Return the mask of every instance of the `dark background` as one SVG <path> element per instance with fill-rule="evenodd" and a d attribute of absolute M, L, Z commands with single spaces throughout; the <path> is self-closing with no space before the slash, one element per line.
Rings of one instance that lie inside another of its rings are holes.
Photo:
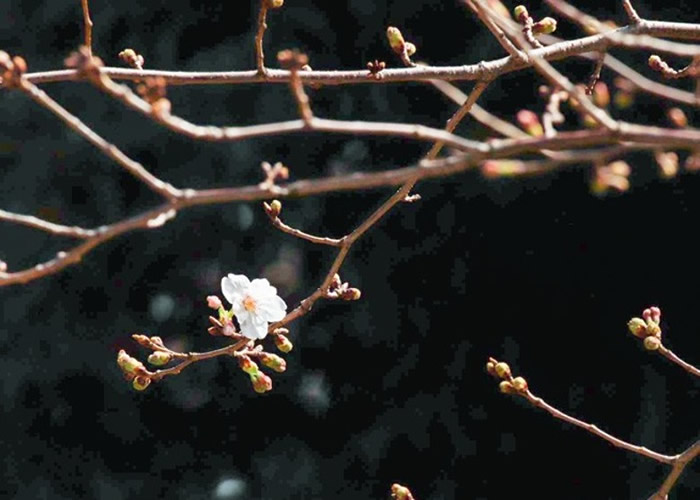
<path fill-rule="evenodd" d="M 661 452 L 678 453 L 697 439 L 698 382 L 659 356 L 647 353 L 626 330 L 625 322 L 650 304 L 661 305 L 666 345 L 697 366 L 700 179 L 687 173 L 662 181 L 650 154 L 630 155 L 632 190 L 601 198 L 589 193 L 590 168 L 581 164 L 537 179 L 488 181 L 473 173 L 418 184 L 423 201 L 399 206 L 354 246 L 341 275 L 364 292 L 359 303 L 323 302 L 291 327 L 294 343 L 286 374 L 274 375 L 274 391 L 258 396 L 231 358 L 201 362 L 139 394 L 124 381 L 114 359 L 120 347 L 146 358 L 128 336 L 136 332 L 158 335 L 183 349 L 206 350 L 223 344 L 207 334 L 205 295 L 219 292 L 219 279 L 227 272 L 270 277 L 291 307 L 314 289 L 333 260 L 334 250 L 299 241 L 272 228 L 257 203 L 190 208 L 160 229 L 128 233 L 97 248 L 79 265 L 27 285 L 1 288 L 0 357 L 2 475 L 0 497 L 23 499 L 105 498 L 352 499 L 387 498 L 391 482 L 409 484 L 418 500 L 537 498 L 646 498 L 662 481 L 670 468 L 612 446 L 500 392 L 483 368 L 489 355 L 504 359 L 546 400 L 623 438 Z M 296 179 L 321 177 L 354 170 L 373 171 L 412 164 L 430 145 L 395 139 L 306 134 L 224 144 L 197 143 L 163 129 L 82 83 L 44 84 L 48 93 L 160 177 L 179 187 L 233 186 L 259 182 L 261 160 L 285 162 Z M 88 228 L 117 220 L 159 203 L 156 197 L 51 115 L 19 93 L 0 91 L 0 207 Z M 271 15 L 265 44 L 270 66 L 278 49 L 297 47 L 306 51 L 315 69 L 359 68 L 375 57 L 398 67 L 384 40 L 386 25 L 397 25 L 418 47 L 417 58 L 436 64 L 463 64 L 502 56 L 502 49 L 457 1 L 290 1 Z M 251 69 L 257 1 L 182 1 L 112 2 L 92 0 L 96 52 L 109 65 L 118 65 L 117 52 L 129 46 L 144 54 L 147 67 L 186 70 Z M 0 5 L 0 49 L 26 57 L 31 71 L 54 69 L 83 40 L 79 1 L 4 0 Z M 455 107 L 427 84 L 364 85 L 311 89 L 312 108 L 319 116 L 443 125 Z M 285 85 L 171 87 L 173 112 L 195 122 L 221 125 L 261 123 L 295 117 L 296 107 Z M 391 194 L 391 189 L 284 201 L 284 220 L 314 234 L 342 236 Z M 0 224 L 0 256 L 13 270 L 31 266 L 70 246 L 71 241 L 4 223 Z M 542 112 L 543 104 L 534 93 L 541 80 L 529 70 L 498 79 L 479 102 L 509 121 L 523 107 Z M 695 1 L 643 3 L 639 13 L 650 18 L 699 22 Z M 614 116 L 664 126 L 667 102 L 640 96 L 634 108 Z M 700 477 L 691 466 L 673 492 L 673 499 L 698 498 Z M 592 67 L 588 61 L 557 63 L 574 81 L 585 81 Z M 587 11 L 624 23 L 620 2 L 609 2 Z M 488 131 L 468 120 L 457 132 L 476 138 L 486 138 Z M 648 55 L 614 52 L 656 79 L 643 64 Z M 562 21 L 561 35 L 578 36 L 577 28 Z M 536 18 L 552 13 L 537 3 L 529 8 Z"/>

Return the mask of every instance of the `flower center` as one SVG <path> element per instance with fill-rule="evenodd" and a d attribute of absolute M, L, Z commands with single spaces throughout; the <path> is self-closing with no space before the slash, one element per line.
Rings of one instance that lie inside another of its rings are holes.
<path fill-rule="evenodd" d="M 246 311 L 251 312 L 255 312 L 257 306 L 255 300 L 250 296 L 246 296 L 243 301 L 243 305 Z"/>

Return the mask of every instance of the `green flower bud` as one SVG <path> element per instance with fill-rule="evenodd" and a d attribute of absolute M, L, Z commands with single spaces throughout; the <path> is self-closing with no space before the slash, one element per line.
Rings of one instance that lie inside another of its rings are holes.
<path fill-rule="evenodd" d="M 132 385 L 135 390 L 142 391 L 146 389 L 150 384 L 152 380 L 148 377 L 144 376 L 137 376 L 132 380 Z"/>
<path fill-rule="evenodd" d="M 156 351 L 151 353 L 148 358 L 148 362 L 155 366 L 162 366 L 166 364 L 172 360 L 172 354 L 162 351 Z"/>
<path fill-rule="evenodd" d="M 647 336 L 647 326 L 646 322 L 642 319 L 637 317 L 634 317 L 629 321 L 627 325 L 630 332 L 636 337 L 643 338 Z"/>
<path fill-rule="evenodd" d="M 522 5 L 519 5 L 514 8 L 513 13 L 513 14 L 515 18 L 518 22 L 523 23 L 530 17 L 528 11 L 526 7 Z"/>
<path fill-rule="evenodd" d="M 138 359 L 134 358 L 127 354 L 124 350 L 119 350 L 117 362 L 120 367 L 127 376 L 133 376 L 147 372 L 144 366 Z"/>
<path fill-rule="evenodd" d="M 509 381 L 505 380 L 501 381 L 499 385 L 499 389 L 502 393 L 507 394 L 512 394 L 516 392 L 513 386 Z"/>
<path fill-rule="evenodd" d="M 550 17 L 546 17 L 534 24 L 532 28 L 533 33 L 538 34 L 551 34 L 556 30 L 557 26 L 557 21 Z"/>
<path fill-rule="evenodd" d="M 242 370 L 252 376 L 259 372 L 258 365 L 247 356 L 243 355 L 238 357 L 239 365 Z"/>
<path fill-rule="evenodd" d="M 286 353 L 290 352 L 293 348 L 293 344 L 286 336 L 282 335 L 275 335 L 275 344 L 277 348 L 282 352 Z"/>
<path fill-rule="evenodd" d="M 500 362 L 496 364 L 495 369 L 497 375 L 501 378 L 507 378 L 511 376 L 511 372 L 510 368 L 508 364 L 504 362 Z"/>
<path fill-rule="evenodd" d="M 389 43 L 392 49 L 398 54 L 402 54 L 404 50 L 405 41 L 402 34 L 398 28 L 389 26 L 386 32 Z"/>
<path fill-rule="evenodd" d="M 279 373 L 286 371 L 286 361 L 278 355 L 267 353 L 263 353 L 260 359 L 263 364 L 269 368 Z"/>
<path fill-rule="evenodd" d="M 661 341 L 658 337 L 654 336 L 647 336 L 644 340 L 644 347 L 648 350 L 653 351 L 658 349 L 661 345 Z"/>
<path fill-rule="evenodd" d="M 253 385 L 254 390 L 258 393 L 263 393 L 272 390 L 272 381 L 270 377 L 265 374 L 261 372 L 256 372 L 258 373 L 250 374 L 251 381 Z"/>
<path fill-rule="evenodd" d="M 522 377 L 516 377 L 515 379 L 514 377 L 512 384 L 514 388 L 518 391 L 526 391 L 528 387 L 527 381 Z"/>

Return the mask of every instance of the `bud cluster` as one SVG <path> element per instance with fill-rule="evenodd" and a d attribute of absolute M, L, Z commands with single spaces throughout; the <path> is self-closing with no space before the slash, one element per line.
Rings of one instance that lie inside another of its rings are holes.
<path fill-rule="evenodd" d="M 144 57 L 140 54 L 136 53 L 132 48 L 128 48 L 123 50 L 118 54 L 120 59 L 126 64 L 132 68 L 142 70 L 145 62 Z"/>
<path fill-rule="evenodd" d="M 636 337 L 643 339 L 644 343 L 644 347 L 648 350 L 657 350 L 661 345 L 661 337 L 662 331 L 660 327 L 660 321 L 661 313 L 660 308 L 653 306 L 644 310 L 642 314 L 642 318 L 634 317 L 627 324 L 629 331 Z"/>
<path fill-rule="evenodd" d="M 65 66 L 77 70 L 79 75 L 93 81 L 99 79 L 100 75 L 100 68 L 105 66 L 100 58 L 92 56 L 90 49 L 85 46 L 80 46 L 78 50 L 70 53 L 70 54 L 64 61 Z"/>
<path fill-rule="evenodd" d="M 349 287 L 349 282 L 343 282 L 338 274 L 335 274 L 327 292 L 326 297 L 330 299 L 339 299 L 349 301 L 358 300 L 361 296 L 361 291 L 357 288 Z"/>
<path fill-rule="evenodd" d="M 11 88 L 19 85 L 19 81 L 24 73 L 27 71 L 27 65 L 24 59 L 19 56 L 10 57 L 8 53 L 4 51 L 0 51 L 0 75 L 2 78 L 2 84 L 4 87 Z"/>
<path fill-rule="evenodd" d="M 520 24 L 524 26 L 523 31 L 535 34 L 551 34 L 557 29 L 557 22 L 554 18 L 546 17 L 536 22 L 534 20 L 529 14 L 527 8 L 523 5 L 517 5 L 513 11 L 513 16 Z"/>
<path fill-rule="evenodd" d="M 524 395 L 528 390 L 528 385 L 526 380 L 522 377 L 513 377 L 511 370 L 508 364 L 504 362 L 500 362 L 494 358 L 490 357 L 487 363 L 486 368 L 487 372 L 496 378 L 501 379 L 499 386 L 500 391 L 506 394 L 517 394 Z"/>

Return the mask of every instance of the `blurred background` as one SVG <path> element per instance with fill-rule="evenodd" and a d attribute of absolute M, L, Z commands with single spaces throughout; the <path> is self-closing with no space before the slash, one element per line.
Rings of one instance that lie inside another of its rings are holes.
<path fill-rule="evenodd" d="M 625 322 L 651 304 L 661 306 L 665 343 L 683 358 L 698 365 L 698 296 L 700 241 L 696 236 L 700 178 L 688 172 L 663 180 L 650 154 L 629 155 L 631 190 L 601 197 L 590 194 L 590 166 L 580 164 L 538 178 L 487 180 L 475 172 L 418 184 L 422 201 L 397 207 L 353 247 L 340 275 L 363 292 L 360 302 L 322 302 L 290 328 L 295 348 L 287 357 L 288 372 L 273 375 L 274 390 L 261 397 L 231 358 L 202 362 L 137 394 L 123 378 L 115 361 L 121 347 L 145 360 L 147 353 L 130 340 L 132 332 L 159 336 L 180 349 L 209 350 L 224 344 L 207 334 L 206 295 L 219 292 L 220 278 L 230 272 L 269 278 L 292 307 L 318 286 L 335 253 L 272 229 L 259 203 L 190 208 L 161 228 L 124 234 L 89 253 L 81 264 L 26 285 L 0 288 L 1 497 L 17 499 L 130 498 L 217 499 L 385 499 L 393 482 L 408 484 L 418 500 L 513 498 L 514 484 L 525 498 L 646 498 L 662 481 L 669 468 L 615 448 L 512 397 L 502 395 L 484 369 L 488 355 L 505 360 L 547 401 L 624 439 L 661 452 L 678 453 L 697 439 L 699 383 L 678 367 L 646 351 L 627 331 Z M 118 147 L 175 186 L 199 188 L 245 185 L 261 181 L 260 163 L 281 161 L 290 167 L 292 180 L 413 165 L 430 144 L 383 138 L 303 134 L 224 144 L 199 143 L 177 135 L 124 108 L 86 83 L 50 83 L 42 88 Z M 119 220 L 160 203 L 155 195 L 21 93 L 0 90 L 0 208 L 88 228 Z M 296 47 L 306 52 L 314 69 L 357 69 L 376 58 L 399 67 L 385 40 L 385 26 L 396 25 L 418 48 L 416 59 L 439 65 L 466 64 L 503 56 L 501 47 L 458 1 L 297 0 L 269 14 L 265 46 L 270 67 L 278 50 Z M 113 2 L 91 0 L 95 51 L 108 65 L 119 66 L 118 51 L 130 46 L 144 55 L 148 69 L 227 70 L 254 68 L 253 41 L 258 1 L 183 1 Z M 0 5 L 0 49 L 25 57 L 31 71 L 55 69 L 82 42 L 82 14 L 78 0 L 4 0 Z M 429 85 L 416 83 L 326 87 L 309 91 L 315 114 L 331 118 L 414 122 L 441 128 L 456 108 Z M 173 113 L 197 123 L 228 125 L 261 123 L 296 118 L 296 106 L 286 85 L 170 87 Z M 284 222 L 312 233 L 338 237 L 350 231 L 394 191 L 385 189 L 284 201 Z M 0 256 L 13 270 L 28 267 L 70 247 L 72 241 L 0 222 Z M 536 94 L 542 79 L 529 70 L 499 78 L 478 102 L 510 122 L 522 107 L 541 113 L 545 104 Z M 638 95 L 633 108 L 612 111 L 616 118 L 666 126 L 667 101 Z M 695 1 L 637 3 L 643 17 L 700 22 Z M 697 467 L 686 472 L 672 495 L 677 499 L 698 498 L 700 481 Z M 584 3 L 588 13 L 625 23 L 621 2 Z M 585 82 L 593 67 L 589 61 L 572 60 L 556 64 L 575 82 Z M 658 80 L 644 64 L 649 54 L 617 50 L 613 53 Z M 492 134 L 469 119 L 456 132 L 480 140 Z M 578 28 L 560 19 L 560 36 L 581 36 Z M 553 13 L 538 2 L 527 7 L 536 19 Z"/>

